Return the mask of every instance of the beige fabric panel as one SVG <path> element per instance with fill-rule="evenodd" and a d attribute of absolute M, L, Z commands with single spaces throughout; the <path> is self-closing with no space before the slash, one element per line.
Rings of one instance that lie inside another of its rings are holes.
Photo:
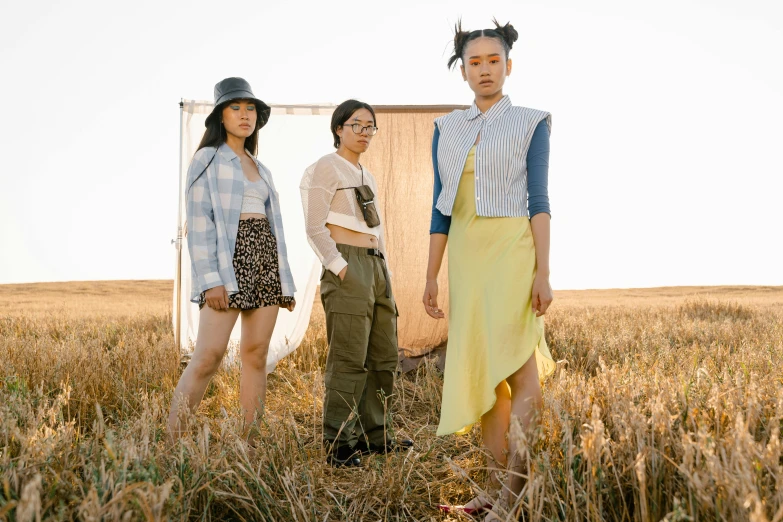
<path fill-rule="evenodd" d="M 405 356 L 414 357 L 428 353 L 447 340 L 447 320 L 434 320 L 425 313 L 421 301 L 425 284 L 428 255 L 433 183 L 431 152 L 434 119 L 450 111 L 450 109 L 433 112 L 385 109 L 377 111 L 378 134 L 374 137 L 369 151 L 363 155 L 362 162 L 376 177 L 382 207 L 380 211 L 385 224 L 386 245 L 389 255 L 389 264 L 393 274 L 394 295 L 399 309 L 398 331 L 399 345 Z M 448 316 L 447 258 L 439 273 L 439 304 Z"/>

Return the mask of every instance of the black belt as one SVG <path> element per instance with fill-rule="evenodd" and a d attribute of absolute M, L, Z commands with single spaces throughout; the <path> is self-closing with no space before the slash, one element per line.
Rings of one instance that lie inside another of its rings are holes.
<path fill-rule="evenodd" d="M 382 252 L 378 249 L 372 248 L 367 248 L 366 251 L 367 255 L 375 256 L 385 260 L 385 258 Z"/>

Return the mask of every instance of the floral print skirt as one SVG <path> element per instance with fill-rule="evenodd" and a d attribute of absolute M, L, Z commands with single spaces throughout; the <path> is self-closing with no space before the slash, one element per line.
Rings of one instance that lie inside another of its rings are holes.
<path fill-rule="evenodd" d="M 280 280 L 277 243 L 267 219 L 252 218 L 239 221 L 233 264 L 239 292 L 229 296 L 229 307 L 244 310 L 286 304 L 294 299 L 290 296 L 283 296 Z M 199 309 L 206 304 L 205 293 L 201 293 L 199 300 Z"/>

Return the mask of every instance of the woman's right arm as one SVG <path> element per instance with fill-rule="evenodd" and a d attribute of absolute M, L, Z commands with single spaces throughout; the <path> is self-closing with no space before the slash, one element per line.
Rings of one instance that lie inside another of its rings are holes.
<path fill-rule="evenodd" d="M 211 308 L 220 310 L 228 307 L 227 294 L 219 273 L 217 258 L 217 238 L 210 192 L 205 169 L 206 165 L 200 161 L 201 157 L 197 154 L 191 163 L 190 170 L 200 169 L 200 173 L 189 186 L 187 193 L 187 205 L 186 209 L 188 228 L 187 242 L 192 265 L 197 278 L 196 285 L 206 291 L 207 304 Z"/>
<path fill-rule="evenodd" d="M 440 319 L 445 317 L 444 312 L 439 308 L 438 301 L 438 287 L 437 278 L 441 266 L 447 243 L 447 234 L 436 233 L 430 235 L 429 256 L 424 295 L 422 301 L 425 307 L 427 314 L 436 319 Z"/>
<path fill-rule="evenodd" d="M 305 216 L 305 225 L 308 241 L 324 267 L 339 277 L 348 264 L 338 250 L 329 230 L 326 225 L 332 201 L 339 184 L 339 179 L 332 165 L 327 161 L 323 159 L 313 166 L 312 175 L 306 175 L 300 188 Z"/>
<path fill-rule="evenodd" d="M 439 173 L 437 159 L 437 152 L 440 134 L 436 123 L 434 131 L 432 147 L 432 157 L 434 176 L 432 214 L 431 220 L 429 252 L 425 289 L 422 301 L 427 314 L 436 319 L 444 319 L 445 315 L 438 305 L 438 286 L 437 279 L 446 248 L 451 217 L 443 215 L 436 207 L 442 188 L 442 183 Z"/>

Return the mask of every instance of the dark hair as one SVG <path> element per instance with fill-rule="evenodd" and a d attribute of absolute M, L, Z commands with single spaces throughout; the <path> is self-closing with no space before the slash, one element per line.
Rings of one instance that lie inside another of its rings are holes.
<path fill-rule="evenodd" d="M 340 137 L 335 131 L 340 127 L 358 110 L 363 108 L 368 110 L 372 114 L 373 122 L 377 127 L 377 122 L 375 113 L 373 107 L 369 104 L 352 99 L 350 99 L 341 103 L 333 112 L 331 120 L 331 129 L 334 139 L 334 147 L 339 149 L 340 141 Z"/>
<path fill-rule="evenodd" d="M 509 22 L 502 26 L 493 18 L 493 23 L 497 26 L 493 29 L 488 29 L 469 31 L 462 31 L 461 18 L 455 26 L 454 47 L 454 53 L 449 60 L 447 65 L 450 70 L 458 59 L 462 59 L 466 47 L 469 42 L 481 37 L 497 38 L 503 45 L 507 60 L 514 42 L 518 40 L 518 33 Z"/>
<path fill-rule="evenodd" d="M 227 133 L 221 120 L 222 112 L 229 104 L 238 100 L 230 100 L 214 108 L 213 112 L 209 115 L 205 123 L 206 128 L 197 150 L 207 147 L 213 147 L 217 148 L 225 142 L 227 137 Z M 252 155 L 257 155 L 258 143 L 258 132 L 261 126 L 260 115 L 259 115 L 256 122 L 256 126 L 252 134 L 245 139 L 244 148 L 248 150 Z"/>

